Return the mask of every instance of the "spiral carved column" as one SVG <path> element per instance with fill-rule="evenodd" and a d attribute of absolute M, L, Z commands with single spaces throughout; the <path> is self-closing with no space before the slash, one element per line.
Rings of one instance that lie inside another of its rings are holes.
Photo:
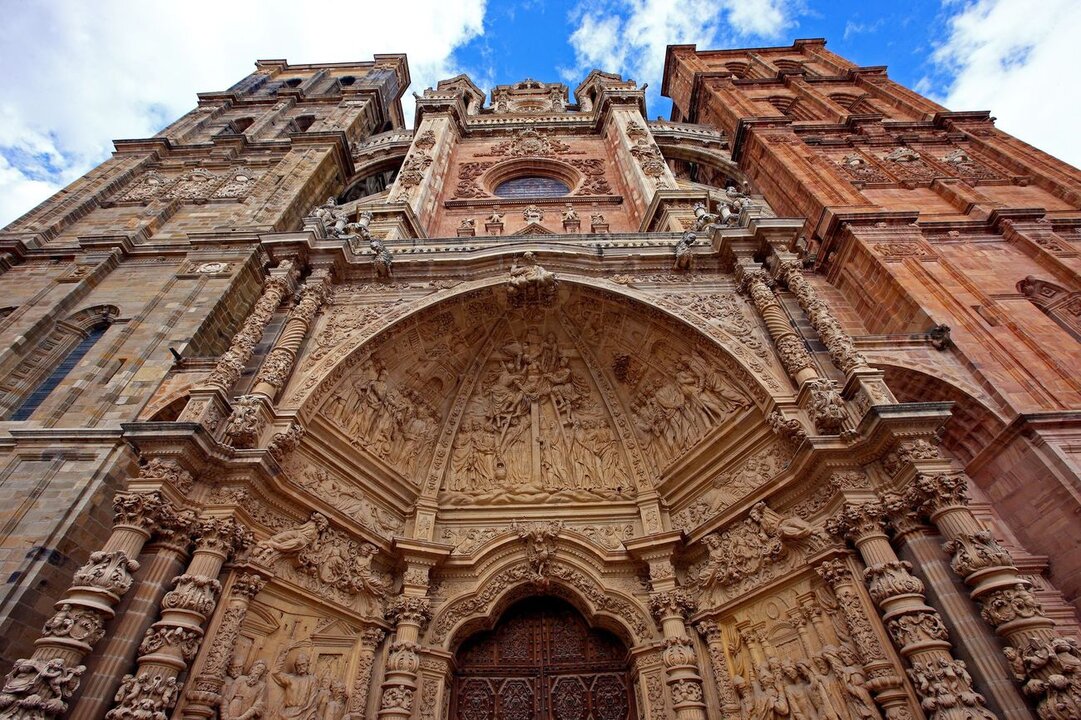
<path fill-rule="evenodd" d="M 125 676 L 115 697 L 113 709 L 106 714 L 107 720 L 128 720 L 148 711 L 168 717 L 179 697 L 181 686 L 177 679 L 196 655 L 203 635 L 203 625 L 215 609 L 221 586 L 217 578 L 224 563 L 232 553 L 252 542 L 250 534 L 232 518 L 206 518 L 199 522 L 195 551 L 185 573 L 176 578 L 174 588 L 162 600 L 160 618 L 147 632 L 140 646 L 136 673 Z"/>
<path fill-rule="evenodd" d="M 239 331 L 234 336 L 228 348 L 206 379 L 205 384 L 227 392 L 233 387 L 262 336 L 274 313 L 295 282 L 297 271 L 292 260 L 282 260 L 264 283 L 263 292 Z"/>
<path fill-rule="evenodd" d="M 809 353 L 786 315 L 770 285 L 770 278 L 764 269 L 751 265 L 741 265 L 736 267 L 741 289 L 748 293 L 762 318 L 775 345 L 785 370 L 798 386 L 806 386 L 811 397 L 809 411 L 818 431 L 824 434 L 838 434 L 842 428 L 845 417 L 844 404 L 840 395 L 829 380 L 820 376 Z"/>
<path fill-rule="evenodd" d="M 937 611 L 925 603 L 924 584 L 910 572 L 911 566 L 898 558 L 886 534 L 887 511 L 880 502 L 869 502 L 861 505 L 846 504 L 839 515 L 827 524 L 829 531 L 853 542 L 867 566 L 865 574 L 871 598 L 880 609 L 888 634 L 901 655 L 910 665 L 909 676 L 921 699 L 921 705 L 931 720 L 992 720 L 996 717 L 984 705 L 985 699 L 973 690 L 970 676 L 963 661 L 954 658 L 950 651 L 952 647 L 947 629 Z"/>
<path fill-rule="evenodd" d="M 854 340 L 843 328 L 826 303 L 819 298 L 816 291 L 803 274 L 800 263 L 789 260 L 777 262 L 776 276 L 792 291 L 811 324 L 826 347 L 832 361 L 841 371 L 847 373 L 852 370 L 868 368 L 867 362 L 863 355 L 856 350 Z"/>
<path fill-rule="evenodd" d="M 68 700 L 77 689 L 86 666 L 80 663 L 104 635 L 106 622 L 115 616 L 114 608 L 133 583 L 133 573 L 140 567 L 135 559 L 151 536 L 154 529 L 167 515 L 175 512 L 170 503 L 158 492 L 141 493 L 125 492 L 116 495 L 113 502 L 114 524 L 112 532 L 102 549 L 91 554 L 88 562 L 75 573 L 72 585 L 56 605 L 57 611 L 46 623 L 31 658 L 16 660 L 0 694 L 0 718 L 25 720 L 32 717 L 48 720 L 66 713 Z"/>
<path fill-rule="evenodd" d="M 329 270 L 320 268 L 313 271 L 311 275 L 299 292 L 299 299 L 286 320 L 281 334 L 265 359 L 257 376 L 252 393 L 262 395 L 273 401 L 287 382 L 293 370 L 298 352 L 306 337 L 316 315 L 326 300 L 330 276 Z"/>
<path fill-rule="evenodd" d="M 952 555 L 951 567 L 971 589 L 970 596 L 981 606 L 981 616 L 1009 646 L 1004 651 L 1023 690 L 1036 703 L 1039 716 L 1044 720 L 1059 720 L 1063 718 L 1081 718 L 1081 650 L 1074 640 L 1056 634 L 1053 621 L 1043 614 L 1042 608 L 1015 567 L 1010 553 L 996 541 L 969 509 L 968 478 L 964 473 L 943 473 L 934 475 L 918 474 L 906 493 L 910 505 L 928 516 L 948 540 L 943 548 Z"/>

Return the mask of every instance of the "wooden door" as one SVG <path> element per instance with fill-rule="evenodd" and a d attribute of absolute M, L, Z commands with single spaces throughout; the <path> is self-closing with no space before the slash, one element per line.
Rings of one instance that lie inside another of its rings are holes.
<path fill-rule="evenodd" d="M 458 670 L 455 674 L 450 717 L 454 720 L 631 720 L 633 706 L 633 693 L 629 679 L 627 650 L 616 637 L 602 630 L 590 629 L 576 610 L 562 600 L 540 596 L 520 603 L 508 610 L 493 631 L 478 634 L 465 642 L 457 654 Z"/>

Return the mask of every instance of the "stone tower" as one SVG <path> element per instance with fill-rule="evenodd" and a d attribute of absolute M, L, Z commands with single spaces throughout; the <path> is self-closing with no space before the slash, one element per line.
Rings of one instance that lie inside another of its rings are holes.
<path fill-rule="evenodd" d="M 392 720 L 804 718 L 808 720 L 1072 718 L 1081 716 L 1081 656 L 1076 643 L 1081 563 L 1076 430 L 1079 418 L 1081 173 L 995 129 L 987 112 L 950 112 L 890 81 L 883 68 L 856 67 L 810 39 L 789 47 L 720 51 L 671 46 L 663 78 L 673 120 L 647 122 L 643 88 L 617 75 L 594 70 L 575 88 L 528 79 L 484 92 L 463 74 L 417 94 L 413 129 L 406 129 L 399 101 L 410 81 L 404 55 L 376 55 L 374 62 L 300 66 L 270 60 L 228 91 L 200 95 L 198 108 L 151 139 L 117 141 L 115 157 L 2 231 L 1 473 L 4 571 L 1 718 L 99 720 Z"/>

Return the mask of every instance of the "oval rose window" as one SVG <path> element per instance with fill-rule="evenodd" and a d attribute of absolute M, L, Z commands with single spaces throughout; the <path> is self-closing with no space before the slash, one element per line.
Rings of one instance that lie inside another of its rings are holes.
<path fill-rule="evenodd" d="M 526 176 L 511 179 L 502 183 L 495 189 L 494 193 L 497 197 L 508 198 L 548 198 L 566 196 L 569 192 L 569 187 L 563 182 L 554 178 L 538 176 Z"/>

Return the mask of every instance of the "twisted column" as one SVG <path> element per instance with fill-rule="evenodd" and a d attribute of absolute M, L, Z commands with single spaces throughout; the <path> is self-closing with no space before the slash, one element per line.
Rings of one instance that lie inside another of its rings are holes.
<path fill-rule="evenodd" d="M 245 572 L 234 579 L 228 595 L 227 605 L 222 614 L 220 623 L 211 641 L 203 667 L 195 679 L 194 686 L 187 693 L 188 703 L 183 709 L 182 717 L 186 720 L 209 719 L 214 717 L 214 710 L 221 703 L 226 671 L 234 653 L 237 639 L 251 601 L 266 584 L 266 578 L 256 573 Z"/>
<path fill-rule="evenodd" d="M 737 270 L 741 290 L 747 292 L 764 321 L 786 371 L 798 386 L 807 386 L 811 399 L 810 413 L 818 431 L 824 434 L 838 434 L 842 428 L 845 417 L 844 404 L 839 394 L 827 378 L 820 377 L 809 353 L 787 317 L 770 285 L 770 279 L 765 270 L 757 267 L 739 266 Z"/>
<path fill-rule="evenodd" d="M 431 604 L 428 597 L 404 596 L 396 599 L 389 606 L 385 614 L 387 619 L 396 625 L 395 635 L 386 663 L 379 718 L 406 720 L 411 717 L 417 685 L 417 673 L 420 663 L 418 654 L 420 633 L 431 619 Z"/>
<path fill-rule="evenodd" d="M 650 608 L 662 632 L 664 639 L 664 649 L 662 659 L 666 672 L 666 679 L 677 720 L 706 720 L 705 706 L 701 677 L 698 672 L 695 650 L 686 628 L 686 620 L 696 609 L 696 603 L 685 590 L 676 588 L 651 594 Z"/>
<path fill-rule="evenodd" d="M 1052 620 L 1045 616 L 1028 583 L 1020 577 L 1010 554 L 977 519 L 969 507 L 968 478 L 964 473 L 943 473 L 934 475 L 918 474 L 904 495 L 913 508 L 928 516 L 948 540 L 942 547 L 952 555 L 951 568 L 971 589 L 971 596 L 981 608 L 981 616 L 1008 645 L 1004 651 L 1023 690 L 1036 703 L 1039 717 L 1045 720 L 1081 717 L 1081 652 L 1076 641 L 1057 635 Z"/>
<path fill-rule="evenodd" d="M 287 382 L 295 364 L 297 353 L 305 339 L 315 317 L 327 298 L 330 275 L 328 269 L 316 269 L 299 291 L 299 299 L 285 321 L 282 332 L 264 361 L 256 378 L 252 393 L 263 395 L 273 401 Z"/>
<path fill-rule="evenodd" d="M 910 709 L 908 695 L 903 687 L 902 679 L 896 674 L 894 664 L 888 657 L 864 610 L 864 605 L 851 570 L 850 562 L 845 557 L 822 561 L 815 569 L 834 593 L 840 611 L 857 654 L 868 679 L 862 684 L 854 674 L 846 683 L 852 686 L 850 692 L 865 693 L 863 704 L 872 710 L 874 702 L 880 706 L 888 720 L 906 720 L 919 715 Z"/>
<path fill-rule="evenodd" d="M 227 393 L 238 380 L 275 311 L 295 281 L 297 270 L 291 260 L 282 260 L 264 284 L 263 292 L 239 331 L 234 336 L 229 347 L 219 359 L 215 367 L 203 383 Z"/>
<path fill-rule="evenodd" d="M 720 628 L 714 621 L 704 621 L 697 623 L 696 628 L 706 642 L 723 715 L 738 718 L 742 709 L 734 687 L 725 653 L 722 633 Z"/>
<path fill-rule="evenodd" d="M 847 373 L 854 369 L 868 368 L 867 360 L 856 349 L 853 339 L 843 328 L 825 302 L 818 297 L 817 293 L 803 274 L 801 264 L 795 261 L 788 260 L 777 262 L 776 276 L 792 291 L 801 307 L 826 347 L 833 362 L 841 371 Z"/>
<path fill-rule="evenodd" d="M 897 558 L 886 533 L 887 509 L 878 501 L 860 505 L 846 504 L 839 515 L 826 524 L 830 532 L 853 542 L 867 567 L 865 574 L 870 596 L 880 610 L 889 636 L 901 655 L 910 665 L 909 676 L 921 698 L 921 705 L 932 720 L 994 720 L 995 716 L 985 706 L 984 698 L 973 690 L 970 676 L 964 662 L 952 656 L 948 631 L 937 611 L 925 603 L 924 584 L 910 572 L 911 565 Z"/>
<path fill-rule="evenodd" d="M 56 605 L 57 611 L 46 623 L 31 658 L 16 660 L 0 694 L 0 718 L 16 720 L 57 718 L 66 712 L 68 700 L 77 689 L 86 666 L 80 663 L 104 635 L 106 622 L 115 616 L 114 608 L 133 583 L 133 573 L 140 567 L 136 559 L 158 523 L 175 511 L 162 495 L 157 491 L 146 493 L 122 492 L 113 497 L 114 525 L 110 536 L 101 550 L 91 553 L 88 562 L 74 574 L 72 585 Z"/>
<path fill-rule="evenodd" d="M 106 715 L 106 720 L 127 720 L 153 713 L 155 718 L 164 718 L 170 714 L 180 696 L 181 684 L 177 679 L 195 657 L 203 635 L 203 624 L 214 611 L 221 588 L 217 577 L 230 554 L 251 543 L 251 535 L 232 518 L 206 518 L 199 521 L 195 549 L 185 573 L 174 579 L 174 589 L 165 595 L 162 601 L 160 619 L 148 629 L 140 646 L 136 672 L 125 676 L 114 699 L 114 706 Z"/>

